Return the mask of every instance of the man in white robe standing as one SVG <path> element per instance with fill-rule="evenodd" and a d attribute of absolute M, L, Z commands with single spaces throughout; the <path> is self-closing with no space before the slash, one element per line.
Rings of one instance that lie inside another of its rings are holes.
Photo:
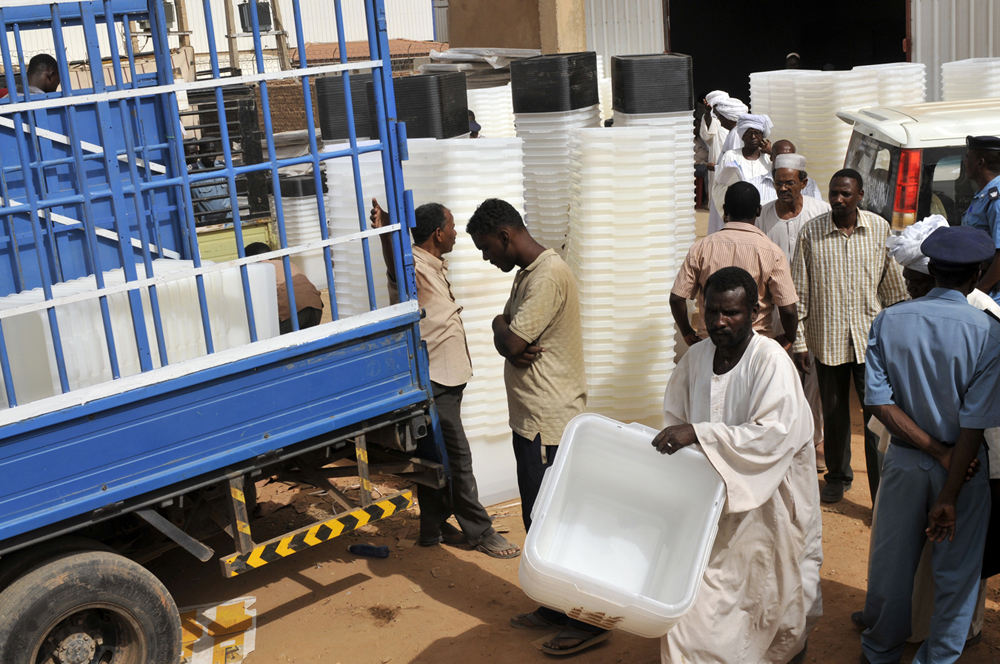
<path fill-rule="evenodd" d="M 719 170 L 718 163 L 721 156 L 729 147 L 734 139 L 738 142 L 738 147 L 742 147 L 742 141 L 732 131 L 736 126 L 739 117 L 749 111 L 748 107 L 740 100 L 727 97 L 716 101 L 713 107 L 713 112 L 725 134 L 719 136 L 710 150 L 709 161 L 709 170 L 712 175 L 712 182 L 714 187 L 715 177 Z M 712 196 L 712 186 L 707 188 L 707 196 L 709 204 L 709 219 L 708 234 L 720 229 L 723 225 L 721 205 L 717 209 Z"/>
<path fill-rule="evenodd" d="M 706 191 L 710 193 L 713 180 L 714 166 L 721 154 L 721 147 L 729 133 L 731 127 L 724 126 L 714 111 L 715 105 L 730 98 L 727 92 L 716 90 L 707 94 L 703 101 L 706 107 L 706 112 L 703 116 L 699 128 L 699 135 L 708 148 L 707 164 L 709 165 L 706 180 Z"/>
<path fill-rule="evenodd" d="M 786 664 L 804 661 L 807 637 L 821 614 L 820 568 L 822 561 L 822 524 L 812 441 L 813 423 L 795 366 L 779 343 L 752 332 L 752 323 L 758 312 L 756 284 L 749 272 L 731 266 L 714 272 L 706 284 L 705 319 L 712 343 L 700 342 L 689 349 L 675 368 L 666 390 L 664 407 L 667 426 L 652 442 L 661 453 L 672 454 L 686 445 L 698 444 L 726 484 L 727 501 L 695 605 L 661 641 L 662 664 Z"/>
<path fill-rule="evenodd" d="M 742 114 L 739 119 L 736 126 L 730 135 L 736 134 L 741 138 L 742 147 L 726 151 L 720 157 L 715 169 L 715 178 L 711 194 L 712 201 L 718 208 L 722 208 L 728 188 L 737 181 L 743 181 L 754 185 L 759 193 L 762 206 L 777 198 L 773 183 L 770 158 L 771 146 L 767 139 L 774 125 L 767 115 Z M 722 220 L 715 226 L 710 216 L 708 235 L 722 229 Z"/>

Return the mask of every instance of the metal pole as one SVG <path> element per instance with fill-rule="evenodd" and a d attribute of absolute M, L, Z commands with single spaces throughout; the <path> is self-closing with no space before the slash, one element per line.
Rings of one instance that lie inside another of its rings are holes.
<path fill-rule="evenodd" d="M 226 26 L 231 74 L 233 76 L 237 75 L 235 71 L 240 70 L 239 52 L 236 37 L 237 31 L 234 17 L 233 0 L 224 0 Z"/>
<path fill-rule="evenodd" d="M 284 27 L 280 5 L 281 0 L 272 0 L 274 30 L 276 33 L 276 42 L 280 67 L 282 71 L 290 70 L 291 68 L 287 45 L 287 36 Z M 303 57 L 302 52 L 299 55 L 300 62 Z"/>

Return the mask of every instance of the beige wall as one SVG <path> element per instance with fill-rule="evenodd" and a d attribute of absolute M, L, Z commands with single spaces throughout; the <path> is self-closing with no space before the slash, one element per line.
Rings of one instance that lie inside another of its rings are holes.
<path fill-rule="evenodd" d="M 491 47 L 540 49 L 541 45 L 538 0 L 449 0 L 449 42 L 451 47 Z"/>
<path fill-rule="evenodd" d="M 585 0 L 451 0 L 449 4 L 449 42 L 452 47 L 492 47 L 541 49 L 543 53 L 586 51 Z"/>

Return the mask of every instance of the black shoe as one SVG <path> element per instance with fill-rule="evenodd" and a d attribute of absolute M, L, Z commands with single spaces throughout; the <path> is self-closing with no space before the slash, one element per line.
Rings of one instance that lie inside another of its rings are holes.
<path fill-rule="evenodd" d="M 863 631 L 867 629 L 867 625 L 863 621 L 863 611 L 858 611 L 852 613 L 850 617 L 852 622 L 854 626 Z"/>
<path fill-rule="evenodd" d="M 828 503 L 836 503 L 841 501 L 845 492 L 851 489 L 853 483 L 829 482 L 825 486 L 821 491 L 821 501 Z"/>

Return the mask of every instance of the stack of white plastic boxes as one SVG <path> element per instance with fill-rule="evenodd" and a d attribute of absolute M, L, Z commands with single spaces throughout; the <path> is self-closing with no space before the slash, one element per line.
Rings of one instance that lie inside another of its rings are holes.
<path fill-rule="evenodd" d="M 291 247 L 323 240 L 319 211 L 320 199 L 316 196 L 314 175 L 310 174 L 302 176 L 280 179 L 281 200 L 287 245 Z M 291 260 L 319 290 L 327 288 L 327 274 L 323 249 L 314 249 L 290 255 Z"/>
<path fill-rule="evenodd" d="M 568 191 L 570 154 L 568 144 L 573 129 L 600 126 L 599 93 L 595 53 L 580 53 L 542 56 L 513 61 L 510 65 L 517 136 L 523 140 L 524 187 L 526 222 L 534 238 L 545 246 L 563 253 L 569 221 L 569 200 Z"/>
<path fill-rule="evenodd" d="M 511 84 L 507 83 L 501 86 L 467 90 L 469 109 L 476 114 L 476 121 L 482 126 L 481 135 L 487 138 L 507 138 L 516 136 L 512 99 Z"/>
<path fill-rule="evenodd" d="M 39 310 L 4 319 L 3 327 L 17 403 L 21 405 L 62 393 L 47 311 Z M 113 380 L 99 299 L 93 298 L 55 306 L 69 390 L 77 390 Z M 195 277 L 188 277 L 159 284 L 156 289 L 167 362 L 172 365 L 207 353 Z M 214 351 L 218 352 L 249 343 L 250 337 L 240 269 L 231 268 L 203 276 Z M 275 269 L 269 263 L 247 265 L 257 339 L 261 340 L 279 335 Z M 120 377 L 130 376 L 141 372 L 127 292 L 118 292 L 107 297 Z M 141 293 L 146 329 L 153 367 L 162 365 L 148 289 L 143 286 Z M 92 275 L 52 285 L 53 299 L 97 290 L 96 278 Z M 0 298 L 0 311 L 45 301 L 41 287 Z M 153 261 L 153 274 L 158 277 L 192 269 L 192 261 L 162 259 Z M 125 283 L 124 270 L 117 269 L 102 273 L 106 288 Z M 7 397 L 0 377 L 0 408 L 8 407 Z M 136 264 L 137 278 L 144 279 L 146 275 L 144 264 Z"/>
<path fill-rule="evenodd" d="M 806 156 L 809 176 L 816 181 L 821 191 L 825 192 L 832 175 L 842 167 L 852 131 L 851 126 L 840 120 L 836 114 L 841 110 L 875 106 L 879 104 L 878 74 L 873 69 L 859 69 L 849 71 L 785 70 L 755 73 L 750 76 L 752 113 L 769 115 L 774 125 L 770 140 L 787 139 L 795 143 L 798 153 Z"/>
<path fill-rule="evenodd" d="M 453 251 L 445 257 L 449 265 L 448 275 L 457 303 L 464 308 L 462 313 L 474 374 L 464 393 L 462 410 L 463 424 L 473 452 L 480 498 L 486 505 L 517 496 L 514 458 L 510 450 L 510 431 L 503 374 L 505 362 L 493 346 L 492 319 L 502 313 L 510 291 L 512 278 L 484 260 L 464 228 L 477 207 L 486 198 L 501 198 L 523 213 L 523 179 L 521 167 L 521 140 L 516 138 L 468 140 L 457 138 L 445 140 L 413 140 L 408 143 L 409 160 L 404 163 L 404 182 L 413 190 L 415 206 L 433 202 L 441 203 L 453 213 L 457 230 L 457 240 Z"/>
<path fill-rule="evenodd" d="M 889 108 L 925 102 L 926 93 L 926 65 L 922 63 L 887 63 L 889 64 L 870 65 L 855 67 L 854 70 L 869 70 L 876 72 L 878 87 L 878 105 Z"/>
<path fill-rule="evenodd" d="M 943 95 L 943 101 L 957 101 L 969 99 L 990 98 L 1000 98 L 1000 58 L 972 58 L 942 64 L 941 68 Z"/>
<path fill-rule="evenodd" d="M 572 141 L 570 226 L 567 259 L 579 285 L 589 410 L 621 420 L 660 424 L 663 391 L 674 365 L 674 326 L 668 299 L 678 266 L 694 239 L 693 109 L 689 58 L 667 55 L 612 58 L 616 90 L 615 127 L 608 129 L 581 129 L 574 131 Z"/>

